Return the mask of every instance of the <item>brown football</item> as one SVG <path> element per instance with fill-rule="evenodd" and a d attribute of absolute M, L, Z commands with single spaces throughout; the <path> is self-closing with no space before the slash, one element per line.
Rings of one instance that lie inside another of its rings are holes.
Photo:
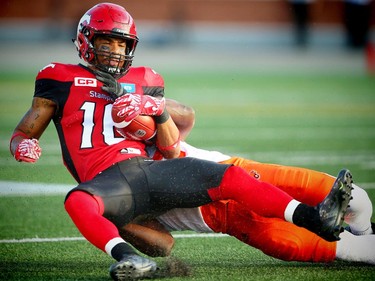
<path fill-rule="evenodd" d="M 116 128 L 119 133 L 129 139 L 138 140 L 148 140 L 155 136 L 156 132 L 156 125 L 154 119 L 150 116 L 143 115 L 139 115 L 126 126 L 122 128 Z"/>

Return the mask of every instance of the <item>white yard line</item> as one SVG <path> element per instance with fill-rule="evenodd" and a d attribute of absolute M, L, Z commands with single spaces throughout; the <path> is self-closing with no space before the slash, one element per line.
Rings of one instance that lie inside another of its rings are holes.
<path fill-rule="evenodd" d="M 0 240 L 0 244 L 7 244 L 28 243 L 38 243 L 59 242 L 82 241 L 83 241 L 87 240 L 86 239 L 82 237 L 67 237 L 45 238 L 41 238 L 38 237 L 34 238 L 12 239 L 8 239 Z M 229 236 L 225 234 L 213 233 L 195 233 L 191 234 L 174 234 L 173 237 L 178 239 L 183 238 L 214 238 L 229 237 Z"/>

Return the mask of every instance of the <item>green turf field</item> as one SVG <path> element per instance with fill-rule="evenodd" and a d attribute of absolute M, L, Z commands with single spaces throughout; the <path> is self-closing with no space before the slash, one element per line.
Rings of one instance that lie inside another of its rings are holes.
<path fill-rule="evenodd" d="M 320 170 L 336 175 L 341 168 L 346 167 L 352 171 L 355 182 L 364 187 L 375 203 L 375 78 L 361 74 L 356 75 L 285 72 L 281 70 L 259 74 L 252 72 L 226 72 L 222 70 L 206 73 L 202 71 L 164 72 L 167 96 L 189 104 L 196 109 L 197 120 L 196 125 L 188 140 L 192 144 L 203 148 L 219 150 L 234 155 L 240 155 L 260 161 L 300 166 Z M 162 280 L 372 280 L 375 275 L 375 268 L 370 266 L 340 262 L 327 265 L 282 262 L 271 258 L 228 237 L 202 238 L 177 239 L 174 256 L 190 266 L 190 276 L 169 278 L 160 273 Z M 0 243 L 0 280 L 110 280 L 107 270 L 112 260 L 85 241 L 79 241 L 27 243 Z M 0 180 L 12 181 L 75 184 L 61 162 L 61 156 L 54 128 L 52 124 L 40 141 L 43 151 L 40 161 L 34 165 L 17 163 L 9 155 L 8 142 L 11 132 L 30 104 L 33 88 L 35 73 L 21 73 L 17 78 L 12 74 L 0 73 L 0 85 L 2 100 L 0 104 Z M 80 237 L 79 233 L 70 221 L 63 208 L 63 195 L 44 195 L 37 196 L 0 196 L 0 240 L 35 238 Z M 164 267 L 171 262 L 160 258 L 158 262 Z"/>

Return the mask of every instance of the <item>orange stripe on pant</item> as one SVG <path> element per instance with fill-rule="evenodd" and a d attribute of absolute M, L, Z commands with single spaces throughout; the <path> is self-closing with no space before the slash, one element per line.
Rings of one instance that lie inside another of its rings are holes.
<path fill-rule="evenodd" d="M 297 261 L 330 262 L 334 260 L 336 255 L 336 242 L 328 242 L 305 229 L 299 227 L 280 219 L 262 217 L 252 212 L 248 212 L 240 205 L 232 200 L 226 201 L 216 202 L 200 207 L 205 221 L 215 232 L 219 232 L 226 233 L 262 251 L 266 254 L 276 258 L 288 261 Z M 330 190 L 334 182 L 335 178 L 327 174 L 303 168 L 261 163 L 241 158 L 234 157 L 222 163 L 232 164 L 239 166 L 255 177 L 263 181 L 273 184 L 291 195 L 296 199 L 306 204 L 315 205 L 324 199 Z"/>

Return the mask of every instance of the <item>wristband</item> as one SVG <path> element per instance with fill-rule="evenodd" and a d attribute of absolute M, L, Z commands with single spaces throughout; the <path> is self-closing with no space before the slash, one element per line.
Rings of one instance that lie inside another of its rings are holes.
<path fill-rule="evenodd" d="M 18 136 L 22 136 L 27 139 L 31 138 L 30 137 L 24 133 L 22 132 L 16 132 L 18 133 L 14 133 L 11 138 L 10 140 L 10 144 L 12 142 L 14 138 L 16 138 Z"/>
<path fill-rule="evenodd" d="M 156 145 L 159 150 L 162 151 L 169 151 L 176 148 L 179 145 L 180 141 L 180 136 L 179 136 L 176 142 L 171 145 L 167 146 L 162 146 L 157 143 Z"/>
<path fill-rule="evenodd" d="M 164 110 L 162 114 L 159 116 L 155 116 L 154 119 L 157 124 L 162 124 L 166 122 L 169 118 L 170 116 L 167 110 Z"/>
<path fill-rule="evenodd" d="M 13 139 L 17 137 L 18 136 L 22 136 L 26 139 L 29 139 L 29 135 L 28 137 L 25 133 L 21 132 L 16 132 L 18 133 L 14 133 L 11 138 L 9 144 L 9 148 L 11 152 L 11 147 Z"/>

